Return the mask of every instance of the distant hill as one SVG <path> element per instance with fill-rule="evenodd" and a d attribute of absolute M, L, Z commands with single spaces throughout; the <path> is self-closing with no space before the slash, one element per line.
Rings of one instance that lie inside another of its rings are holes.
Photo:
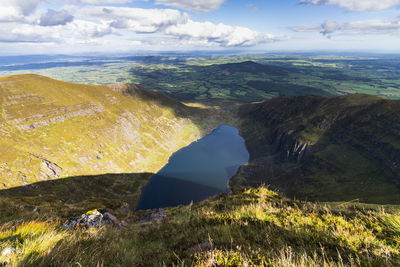
<path fill-rule="evenodd" d="M 172 153 L 196 140 L 204 134 L 207 127 L 213 128 L 203 121 L 201 112 L 163 95 L 136 85 L 91 86 L 67 83 L 36 75 L 17 75 L 0 78 L 0 189 L 45 180 L 69 176 L 111 173 L 155 172 L 165 164 Z"/>
<path fill-rule="evenodd" d="M 363 202 L 384 203 L 400 203 L 400 101 L 386 99 L 368 95 L 350 95 L 331 98 L 316 96 L 280 97 L 258 104 L 249 104 L 241 107 L 240 114 L 242 120 L 240 131 L 245 140 L 251 156 L 251 162 L 242 168 L 238 176 L 233 180 L 232 184 L 245 184 L 254 186 L 261 183 L 270 184 L 292 196 L 325 201 L 338 201 L 358 199 Z"/>
<path fill-rule="evenodd" d="M 215 65 L 214 66 L 219 68 L 225 74 L 236 74 L 244 73 L 248 75 L 255 75 L 246 82 L 246 86 L 252 89 L 263 93 L 280 95 L 293 96 L 315 95 L 322 96 L 332 96 L 332 94 L 319 88 L 304 85 L 294 84 L 285 80 L 292 74 L 298 74 L 301 72 L 297 69 L 272 65 L 266 65 L 250 61 L 246 61 L 244 62 Z"/>
<path fill-rule="evenodd" d="M 155 89 L 164 92 L 174 98 L 182 101 L 211 102 L 232 101 L 240 103 L 250 103 L 284 95 L 289 96 L 315 95 L 322 96 L 332 96 L 338 93 L 333 85 L 327 86 L 320 81 L 322 76 L 327 70 L 315 73 L 311 76 L 305 71 L 299 67 L 270 65 L 262 64 L 252 61 L 243 61 L 245 62 L 205 65 L 196 65 L 184 64 L 173 67 L 159 66 L 150 68 L 150 66 L 132 68 L 131 74 L 138 79 L 137 82 L 145 87 Z"/>
<path fill-rule="evenodd" d="M 230 72 L 240 72 L 257 73 L 261 72 L 272 75 L 284 75 L 294 71 L 296 70 L 284 67 L 269 65 L 260 64 L 253 61 L 243 61 L 245 62 L 234 63 L 230 63 L 213 65 Z"/>

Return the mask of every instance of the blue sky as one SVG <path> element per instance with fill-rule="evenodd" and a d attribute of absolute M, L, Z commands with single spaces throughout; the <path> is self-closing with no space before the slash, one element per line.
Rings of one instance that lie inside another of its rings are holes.
<path fill-rule="evenodd" d="M 8 0 L 0 0 L 0 55 L 46 53 L 60 53 L 67 54 L 91 52 L 130 52 L 146 50 L 175 50 L 179 51 L 194 50 L 210 50 L 281 51 L 343 51 L 400 52 L 400 0 L 196 0 Z"/>

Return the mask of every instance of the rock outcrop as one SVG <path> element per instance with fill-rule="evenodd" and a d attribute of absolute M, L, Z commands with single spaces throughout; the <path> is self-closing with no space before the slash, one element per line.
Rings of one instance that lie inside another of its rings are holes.
<path fill-rule="evenodd" d="M 91 210 L 93 211 L 88 211 L 88 212 L 79 216 L 71 218 L 66 222 L 63 224 L 64 229 L 69 230 L 73 229 L 77 227 L 94 228 L 99 228 L 106 225 L 109 225 L 121 227 L 123 226 L 123 223 L 119 222 L 117 218 L 113 215 L 105 210 Z"/>
<path fill-rule="evenodd" d="M 283 133 L 279 134 L 278 131 L 274 131 L 276 132 L 273 137 L 273 145 L 275 148 L 275 153 L 279 153 L 279 157 L 281 161 L 288 162 L 295 162 L 300 163 L 308 152 L 310 151 L 309 145 L 297 139 L 294 135 L 294 131 L 290 131 Z"/>
<path fill-rule="evenodd" d="M 140 223 L 159 222 L 165 219 L 166 218 L 166 214 L 165 210 L 161 208 L 158 211 L 150 213 L 144 217 L 140 220 Z"/>
<path fill-rule="evenodd" d="M 63 169 L 61 167 L 54 163 L 44 159 L 42 159 L 42 163 L 39 169 L 39 178 L 42 180 L 47 180 L 56 179 L 60 177 L 62 173 Z"/>

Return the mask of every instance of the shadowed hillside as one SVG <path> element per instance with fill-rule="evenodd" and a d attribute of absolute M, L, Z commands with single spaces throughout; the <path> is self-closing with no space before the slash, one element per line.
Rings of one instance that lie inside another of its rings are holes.
<path fill-rule="evenodd" d="M 241 107 L 240 114 L 242 121 L 240 128 L 251 156 L 251 162 L 242 168 L 239 175 L 233 180 L 232 184 L 240 184 L 255 185 L 264 183 L 273 185 L 290 195 L 304 198 L 331 201 L 358 199 L 363 202 L 384 203 L 400 203 L 400 101 L 392 100 L 366 95 L 351 95 L 332 98 L 327 98 L 314 96 L 294 97 L 282 97 L 269 100 L 263 103 L 245 105 Z"/>
<path fill-rule="evenodd" d="M 130 174 L 109 174 L 90 176 L 79 176 L 39 182 L 9 189 L 0 190 L 0 223 L 4 223 L 16 219 L 43 219 L 48 220 L 53 218 L 65 220 L 71 217 L 84 213 L 89 210 L 96 209 L 107 209 L 118 215 L 132 213 L 139 200 L 141 191 L 153 174 L 149 173 L 132 173 Z"/>
<path fill-rule="evenodd" d="M 111 173 L 156 172 L 165 164 L 172 153 L 198 139 L 217 125 L 218 112 L 210 112 L 205 109 L 192 108 L 161 94 L 136 85 L 91 86 L 67 83 L 36 75 L 17 75 L 0 78 L 0 188 L 4 188 L 28 184 L 33 182 L 69 176 Z"/>

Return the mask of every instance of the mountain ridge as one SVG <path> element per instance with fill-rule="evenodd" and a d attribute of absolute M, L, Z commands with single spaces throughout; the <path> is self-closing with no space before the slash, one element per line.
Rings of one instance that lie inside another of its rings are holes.
<path fill-rule="evenodd" d="M 236 180 L 248 185 L 265 183 L 274 185 L 292 196 L 330 201 L 341 200 L 349 200 L 359 198 L 362 202 L 399 203 L 399 171 L 398 167 L 400 151 L 398 146 L 400 133 L 399 121 L 400 101 L 365 95 L 348 95 L 331 98 L 315 96 L 281 97 L 257 104 L 250 104 L 242 106 L 239 112 L 242 122 L 240 129 L 251 156 L 250 163 L 242 168 Z"/>
<path fill-rule="evenodd" d="M 331 98 L 314 96 L 280 97 L 263 102 L 236 106 L 227 106 L 223 110 L 194 104 L 188 106 L 137 85 L 91 86 L 63 83 L 40 76 L 24 75 L 0 79 L 0 183 L 8 182 L 0 190 L 0 265 L 55 266 L 78 264 L 84 266 L 155 266 L 161 263 L 167 265 L 220 266 L 399 266 L 400 228 L 399 204 L 399 186 L 396 182 L 397 165 L 400 146 L 400 102 L 366 95 L 356 95 Z M 250 153 L 250 160 L 230 181 L 232 192 L 214 197 L 198 203 L 158 210 L 133 211 L 139 200 L 141 190 L 156 170 L 166 163 L 171 153 L 219 125 L 228 122 L 238 127 Z M 65 227 L 66 222 L 92 217 L 106 215 L 113 223 Z M 141 154 L 136 165 L 129 167 L 130 160 Z M 393 203 L 389 205 L 365 204 L 358 202 Z M 315 201 L 298 201 L 299 197 Z M 114 173 L 123 170 L 129 173 Z"/>
<path fill-rule="evenodd" d="M 1 110 L 0 123 L 0 186 L 5 187 L 16 186 L 37 181 L 69 176 L 122 172 L 155 172 L 165 164 L 172 153 L 198 139 L 218 124 L 218 111 L 210 112 L 206 109 L 190 107 L 157 92 L 135 85 L 120 85 L 98 86 L 74 84 L 58 81 L 42 76 L 28 74 L 0 78 L 0 106 Z"/>

